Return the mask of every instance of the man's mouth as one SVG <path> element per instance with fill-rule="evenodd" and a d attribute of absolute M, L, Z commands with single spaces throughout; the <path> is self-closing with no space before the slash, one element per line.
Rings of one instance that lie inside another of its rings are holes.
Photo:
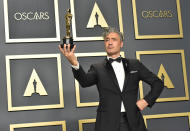
<path fill-rule="evenodd" d="M 112 49 L 114 47 L 108 46 L 108 49 Z"/>

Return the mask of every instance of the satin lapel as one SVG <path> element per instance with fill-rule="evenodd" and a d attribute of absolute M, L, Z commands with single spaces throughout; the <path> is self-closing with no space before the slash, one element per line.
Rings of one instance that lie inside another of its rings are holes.
<path fill-rule="evenodd" d="M 115 86 L 113 87 L 117 87 L 116 88 L 121 94 L 121 90 L 120 90 L 118 82 L 114 71 L 112 66 L 111 65 L 108 61 L 106 57 L 105 62 L 105 69 L 106 69 L 108 73 L 108 77 L 109 75 L 110 77 L 111 82 L 113 82 Z"/>
<path fill-rule="evenodd" d="M 127 86 L 127 82 L 129 81 L 129 73 L 130 65 L 127 59 L 123 58 L 122 59 L 122 60 L 124 68 L 125 74 L 125 78 L 124 82 L 123 91 L 121 92 L 124 92 L 125 91 Z"/>

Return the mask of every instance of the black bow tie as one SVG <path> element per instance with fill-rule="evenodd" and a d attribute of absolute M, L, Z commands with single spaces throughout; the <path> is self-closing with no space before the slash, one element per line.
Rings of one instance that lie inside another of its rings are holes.
<path fill-rule="evenodd" d="M 109 58 L 108 62 L 109 61 L 111 63 L 115 61 L 120 63 L 122 59 L 123 58 L 119 57 L 115 59 Z"/>

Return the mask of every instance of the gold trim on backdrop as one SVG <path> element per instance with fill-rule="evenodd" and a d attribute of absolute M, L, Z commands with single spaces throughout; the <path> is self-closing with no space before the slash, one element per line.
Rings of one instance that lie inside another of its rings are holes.
<path fill-rule="evenodd" d="M 136 0 L 132 0 L 133 12 L 134 21 L 135 37 L 137 39 L 154 39 L 169 38 L 183 38 L 183 31 L 182 22 L 181 13 L 180 4 L 180 0 L 176 0 L 177 11 L 178 21 L 178 27 L 175 28 L 179 28 L 179 34 L 167 35 L 168 34 L 164 35 L 140 35 L 139 33 L 138 24 L 137 11 L 136 4 Z"/>
<path fill-rule="evenodd" d="M 13 111 L 30 110 L 43 109 L 60 108 L 64 108 L 63 88 L 62 81 L 62 76 L 61 63 L 61 59 L 60 54 L 36 54 L 34 55 L 10 55 L 6 56 L 6 65 L 7 83 L 7 88 L 8 106 L 8 111 Z M 46 58 L 56 58 L 57 60 L 58 79 L 59 91 L 59 99 L 60 103 L 58 104 L 43 105 L 29 106 L 23 106 L 13 107 L 12 104 L 12 96 L 11 87 L 11 83 L 10 60 L 25 59 L 43 59 Z"/>
<path fill-rule="evenodd" d="M 149 115 L 145 115 L 143 116 L 146 127 L 147 127 L 147 120 L 150 119 L 156 119 L 167 118 L 171 118 L 175 117 L 173 118 L 178 117 L 188 117 L 189 124 L 188 122 L 190 128 L 190 112 L 186 112 L 184 113 L 178 113 L 164 114 Z"/>
<path fill-rule="evenodd" d="M 187 112 L 183 113 L 175 113 L 163 114 L 149 115 L 143 115 L 144 121 L 147 128 L 147 120 L 150 119 L 155 119 L 168 118 L 183 117 L 188 117 L 188 119 L 189 123 L 188 123 L 190 127 L 190 112 Z M 96 122 L 96 119 L 82 119 L 84 120 L 79 120 L 79 131 L 83 131 L 83 124 L 94 123 Z"/>
<path fill-rule="evenodd" d="M 8 0 L 3 0 L 4 2 L 4 14 L 5 30 L 5 37 L 6 43 L 12 43 L 27 42 L 45 42 L 56 41 L 60 41 L 60 32 L 59 17 L 58 2 L 58 0 L 54 0 L 55 21 L 56 35 L 56 37 L 54 38 L 25 38 L 11 39 L 9 35 L 9 22 L 8 15 L 9 17 L 8 10 Z"/>
<path fill-rule="evenodd" d="M 83 131 L 83 124 L 91 123 L 95 123 L 96 121 L 96 119 L 82 119 L 84 120 L 79 120 L 79 131 Z"/>
<path fill-rule="evenodd" d="M 60 131 L 66 131 L 66 121 L 54 121 L 50 122 L 43 122 L 33 123 L 29 123 L 15 124 L 10 124 L 10 131 L 14 131 L 14 129 L 21 128 L 26 128 L 37 127 L 48 126 L 52 126 L 61 125 L 62 126 L 62 130 Z"/>
<path fill-rule="evenodd" d="M 76 101 L 77 107 L 85 107 L 94 106 L 98 106 L 99 104 L 99 102 L 88 102 L 82 103 L 80 99 L 80 91 L 79 87 L 80 87 L 79 83 L 75 78 L 75 82 L 76 96 Z M 105 52 L 96 52 L 94 53 L 76 53 L 75 55 L 78 57 L 95 57 L 93 56 L 97 57 L 102 56 L 107 56 L 107 53 Z M 124 52 L 122 52 L 119 54 L 123 57 L 125 57 L 125 56 Z"/>
<path fill-rule="evenodd" d="M 150 119 L 155 119 L 168 118 L 183 117 L 188 117 L 188 119 L 189 123 L 188 123 L 190 127 L 190 112 L 186 112 L 184 113 L 175 113 L 163 114 L 149 115 L 143 115 L 144 120 L 146 127 L 148 127 L 147 124 L 147 120 Z M 82 119 L 84 120 L 79 120 L 79 131 L 83 131 L 83 124 L 94 123 L 96 122 L 96 119 Z"/>
<path fill-rule="evenodd" d="M 155 101 L 157 102 L 161 102 L 176 101 L 180 101 L 189 100 L 189 95 L 188 86 L 187 77 L 186 68 L 185 57 L 184 50 L 158 50 L 156 51 L 136 51 L 136 55 L 137 59 L 141 60 L 140 59 L 140 56 L 143 55 L 148 55 L 163 54 L 181 54 L 182 69 L 183 73 L 184 80 L 185 96 L 183 97 L 177 97 L 163 98 L 159 98 Z M 144 98 L 143 89 L 143 85 L 141 80 L 139 83 L 140 93 L 140 97 L 141 99 Z"/>
<path fill-rule="evenodd" d="M 71 12 L 73 14 L 72 25 L 73 37 L 74 41 L 92 41 L 92 40 L 94 41 L 99 40 L 103 40 L 103 37 L 102 36 L 98 37 L 77 37 L 76 30 L 75 14 L 75 7 L 74 0 L 70 0 Z M 118 15 L 119 19 L 118 17 L 119 21 L 119 26 L 120 32 L 124 33 L 123 32 L 123 27 L 122 16 L 121 1 L 122 0 L 117 0 Z"/>

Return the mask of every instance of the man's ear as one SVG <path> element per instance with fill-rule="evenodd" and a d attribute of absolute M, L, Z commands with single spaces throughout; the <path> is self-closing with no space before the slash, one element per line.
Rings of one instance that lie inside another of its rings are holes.
<path fill-rule="evenodd" d="M 123 46 L 123 40 L 121 43 L 121 49 Z"/>

